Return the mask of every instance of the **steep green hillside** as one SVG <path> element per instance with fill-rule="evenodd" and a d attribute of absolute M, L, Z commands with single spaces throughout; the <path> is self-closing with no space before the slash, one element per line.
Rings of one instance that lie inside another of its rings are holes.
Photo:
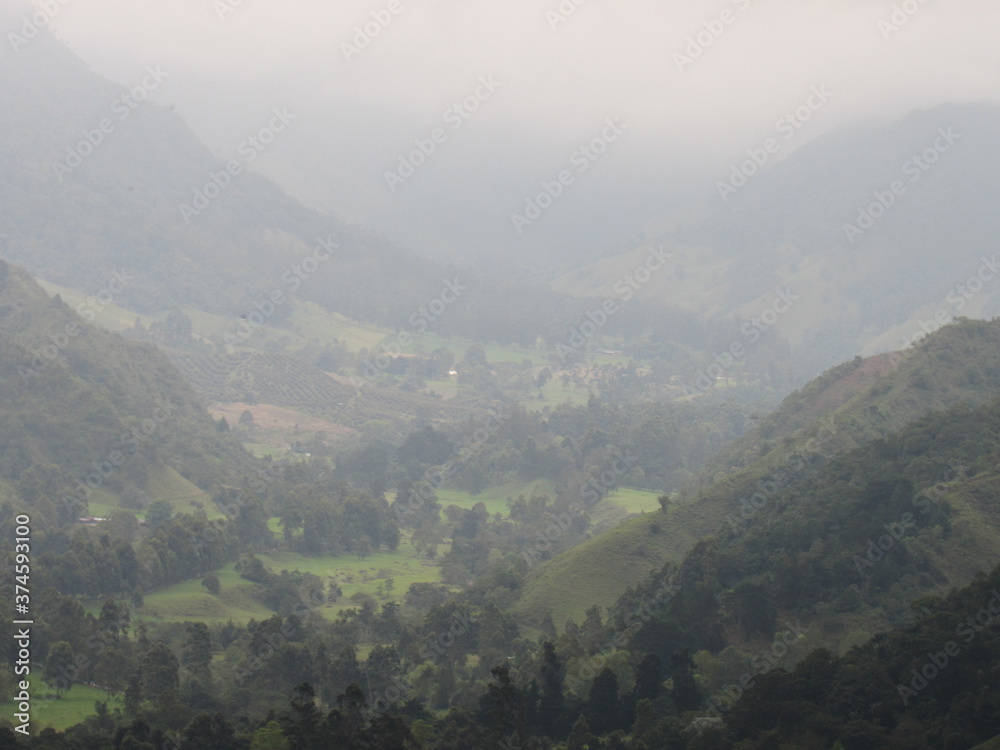
<path fill-rule="evenodd" d="M 73 510 L 59 500 L 67 496 L 85 501 L 98 488 L 118 493 L 128 488 L 170 493 L 187 500 L 217 482 L 236 481 L 252 462 L 233 437 L 221 434 L 177 369 L 154 347 L 133 342 L 86 324 L 92 311 L 86 302 L 73 311 L 59 297 L 51 298 L 23 271 L 0 260 L 0 472 L 1 477 L 24 493 L 59 503 L 61 514 Z"/>
<path fill-rule="evenodd" d="M 773 413 L 762 419 L 757 430 L 732 443 L 710 462 L 703 475 L 706 483 L 730 469 L 739 469 L 754 462 L 769 467 L 783 465 L 812 438 L 819 454 L 832 455 L 894 432 L 930 411 L 957 403 L 982 404 L 1000 393 L 1000 320 L 982 321 L 963 319 L 906 350 L 852 361 L 837 366 L 786 398 Z"/>
<path fill-rule="evenodd" d="M 752 674 L 747 688 L 713 696 L 710 702 L 716 715 L 722 711 L 726 736 L 716 736 L 713 748 L 794 748 L 857 747 L 914 750 L 925 748 L 967 748 L 990 750 L 999 746 L 995 735 L 1000 704 L 995 687 L 995 667 L 1000 651 L 996 621 L 1000 608 L 1000 570 L 996 569 L 940 599 L 929 597 L 919 602 L 916 624 L 879 634 L 840 658 L 825 651 L 814 652 L 790 672 L 778 670 Z"/>
<path fill-rule="evenodd" d="M 630 631 L 629 649 L 668 655 L 684 649 L 705 652 L 699 658 L 708 685 L 715 691 L 753 665 L 749 657 L 767 649 L 793 622 L 802 634 L 792 662 L 817 646 L 843 653 L 881 631 L 913 622 L 912 604 L 960 586 L 1000 564 L 1000 506 L 995 502 L 1000 485 L 1000 402 L 974 408 L 962 405 L 926 416 L 896 434 L 839 456 L 817 473 L 778 490 L 741 522 L 699 542 L 680 565 L 667 565 L 650 580 L 673 580 L 677 588 L 661 610 Z M 620 627 L 657 584 L 646 583 L 627 592 L 610 617 Z"/>
<path fill-rule="evenodd" d="M 767 503 L 785 486 L 805 479 L 835 456 L 891 434 L 933 410 L 958 403 L 983 404 L 1000 395 L 1000 322 L 962 321 L 940 331 L 910 351 L 849 362 L 830 371 L 788 398 L 752 432 L 732 444 L 702 474 L 700 488 L 690 489 L 685 501 L 672 504 L 665 513 L 646 514 L 536 567 L 529 574 L 517 611 L 535 621 L 551 610 L 558 623 L 570 617 L 578 621 L 593 602 L 608 607 L 625 588 L 636 584 L 663 562 L 679 563 L 699 539 L 732 526 L 741 527 L 755 512 L 751 503 Z"/>

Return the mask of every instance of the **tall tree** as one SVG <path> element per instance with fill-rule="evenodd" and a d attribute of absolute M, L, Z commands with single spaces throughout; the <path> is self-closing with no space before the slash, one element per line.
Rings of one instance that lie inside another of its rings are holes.
<path fill-rule="evenodd" d="M 209 677 L 209 668 L 212 658 L 211 638 L 207 625 L 202 622 L 186 623 L 185 629 L 186 637 L 182 649 L 182 662 L 196 677 Z"/>
<path fill-rule="evenodd" d="M 584 714 L 592 731 L 599 735 L 604 735 L 622 727 L 622 713 L 620 699 L 618 693 L 619 686 L 617 676 L 610 668 L 605 667 L 597 676 L 594 681 L 584 710 Z"/>
<path fill-rule="evenodd" d="M 126 688 L 131 667 L 129 660 L 123 651 L 117 645 L 105 649 L 95 667 L 93 676 L 96 683 L 105 689 L 109 697 L 117 694 Z"/>
<path fill-rule="evenodd" d="M 581 715 L 574 724 L 566 742 L 566 750 L 590 750 L 597 747 L 598 739 L 591 733 L 589 725 L 585 716 Z"/>
<path fill-rule="evenodd" d="M 176 657 L 164 641 L 154 641 L 140 659 L 140 668 L 142 695 L 151 700 L 168 700 L 171 694 L 175 693 L 179 684 L 179 664 Z"/>
<path fill-rule="evenodd" d="M 74 654 L 71 645 L 63 640 L 54 644 L 50 650 L 44 667 L 43 679 L 55 690 L 57 697 L 71 688 L 76 678 L 76 667 Z"/>
<path fill-rule="evenodd" d="M 673 684 L 671 695 L 677 707 L 682 711 L 694 710 L 702 703 L 702 697 L 694 678 L 694 664 L 688 650 L 671 654 L 670 662 Z"/>
<path fill-rule="evenodd" d="M 566 724 L 565 717 L 565 697 L 563 691 L 563 665 L 559 662 L 553 642 L 546 641 L 543 645 L 542 663 L 540 671 L 541 691 L 538 709 L 539 728 L 542 734 L 555 739 Z"/>

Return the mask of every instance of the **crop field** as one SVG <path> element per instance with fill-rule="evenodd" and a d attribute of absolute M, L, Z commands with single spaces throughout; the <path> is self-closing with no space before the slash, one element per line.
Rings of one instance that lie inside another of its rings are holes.
<path fill-rule="evenodd" d="M 658 499 L 662 493 L 649 490 L 622 487 L 609 494 L 602 502 L 624 510 L 631 514 L 646 512 L 657 512 L 661 510 Z"/>
<path fill-rule="evenodd" d="M 419 582 L 440 582 L 440 571 L 437 565 L 416 553 L 405 534 L 396 552 L 378 551 L 362 560 L 352 553 L 339 556 L 304 556 L 295 552 L 278 551 L 256 555 L 274 574 L 285 570 L 307 572 L 317 575 L 326 582 L 335 582 L 341 586 L 343 597 L 336 602 L 321 607 L 318 612 L 328 617 L 334 617 L 343 609 L 355 606 L 351 599 L 355 594 L 362 593 L 374 597 L 379 603 L 402 598 L 411 584 Z M 147 594 L 139 614 L 142 620 L 170 622 L 197 620 L 213 623 L 245 622 L 252 618 L 261 621 L 274 613 L 253 596 L 255 584 L 240 577 L 231 563 L 217 573 L 222 588 L 219 596 L 211 595 L 196 578 Z M 277 532 L 276 519 L 272 519 L 272 528 Z"/>

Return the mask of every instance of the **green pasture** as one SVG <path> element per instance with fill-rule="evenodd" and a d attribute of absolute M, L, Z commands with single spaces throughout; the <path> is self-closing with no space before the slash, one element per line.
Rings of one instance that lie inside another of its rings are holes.
<path fill-rule="evenodd" d="M 80 684 L 76 684 L 56 699 L 47 684 L 39 678 L 33 678 L 30 691 L 32 695 L 30 714 L 30 734 L 36 737 L 43 729 L 50 728 L 61 731 L 81 722 L 95 713 L 95 702 L 108 702 L 109 710 L 121 705 L 121 699 L 116 697 L 109 701 L 106 692 L 102 689 Z M 14 722 L 15 705 L 13 701 L 0 702 L 0 715 L 5 720 Z"/>
<path fill-rule="evenodd" d="M 402 599 L 411 584 L 419 582 L 440 582 L 440 571 L 437 565 L 416 553 L 405 535 L 395 552 L 380 550 L 362 560 L 352 553 L 339 556 L 305 556 L 294 552 L 276 551 L 256 555 L 274 574 L 285 570 L 307 572 L 317 575 L 326 583 L 333 581 L 341 586 L 343 597 L 338 601 L 322 607 L 319 612 L 333 618 L 342 610 L 355 605 L 349 599 L 358 592 L 370 595 L 380 602 Z M 255 584 L 240 577 L 232 563 L 217 572 L 222 589 L 219 596 L 211 595 L 196 578 L 170 586 L 146 595 L 138 617 L 152 621 L 203 621 L 212 623 L 239 622 L 270 617 L 274 613 L 252 596 Z M 385 580 L 389 578 L 394 582 L 387 593 Z M 276 519 L 271 520 L 272 529 L 277 531 Z"/>
<path fill-rule="evenodd" d="M 547 480 L 537 480 L 530 482 L 514 482 L 494 488 L 489 488 L 477 494 L 450 488 L 437 488 L 435 492 L 443 509 L 452 504 L 469 510 L 480 501 L 485 505 L 488 512 L 492 515 L 499 513 L 505 517 L 508 513 L 508 499 L 513 500 L 522 495 L 527 499 L 533 494 L 548 494 L 551 500 L 554 491 L 551 483 Z"/>

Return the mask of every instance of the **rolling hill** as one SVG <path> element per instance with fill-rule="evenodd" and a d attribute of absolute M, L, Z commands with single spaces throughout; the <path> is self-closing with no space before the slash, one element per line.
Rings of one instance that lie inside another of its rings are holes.
<path fill-rule="evenodd" d="M 653 302 L 665 300 L 701 315 L 748 320 L 765 315 L 783 288 L 797 297 L 790 310 L 771 323 L 797 348 L 796 358 L 810 365 L 802 370 L 806 378 L 853 356 L 896 350 L 958 316 L 988 318 L 1000 313 L 994 238 L 1000 233 L 1000 220 L 989 204 L 1000 159 L 1000 109 L 992 105 L 966 104 L 914 112 L 900 121 L 843 126 L 799 148 L 782 160 L 757 170 L 724 199 L 715 191 L 700 215 L 624 254 L 616 253 L 561 275 L 551 284 L 556 290 L 580 296 L 604 296 L 623 275 L 635 271 L 653 246 L 670 257 L 666 266 L 635 291 L 638 298 Z M 733 177 L 719 174 L 720 185 Z"/>
<path fill-rule="evenodd" d="M 625 589 L 638 583 L 666 562 L 680 563 L 702 538 L 751 523 L 757 511 L 751 501 L 764 507 L 788 486 L 805 481 L 837 457 L 894 434 L 930 412 L 959 404 L 981 406 L 1000 396 L 1000 322 L 962 321 L 933 335 L 910 351 L 853 360 L 837 367 L 790 396 L 752 431 L 722 451 L 687 490 L 683 501 L 673 503 L 665 513 L 645 514 L 604 535 L 598 536 L 530 570 L 517 612 L 536 621 L 549 611 L 559 623 L 570 617 L 579 621 L 591 603 L 609 607 Z"/>
<path fill-rule="evenodd" d="M 169 492 L 177 496 L 198 496 L 219 482 L 237 482 L 254 462 L 234 437 L 220 432 L 176 367 L 154 347 L 130 341 L 87 324 L 96 302 L 83 302 L 73 310 L 58 297 L 50 298 L 24 270 L 0 260 L 0 443 L 0 481 L 60 505 L 60 514 L 82 513 L 95 491 L 105 500 L 130 488 L 144 491 L 169 484 Z M 81 502 L 59 502 L 67 497 Z"/>

